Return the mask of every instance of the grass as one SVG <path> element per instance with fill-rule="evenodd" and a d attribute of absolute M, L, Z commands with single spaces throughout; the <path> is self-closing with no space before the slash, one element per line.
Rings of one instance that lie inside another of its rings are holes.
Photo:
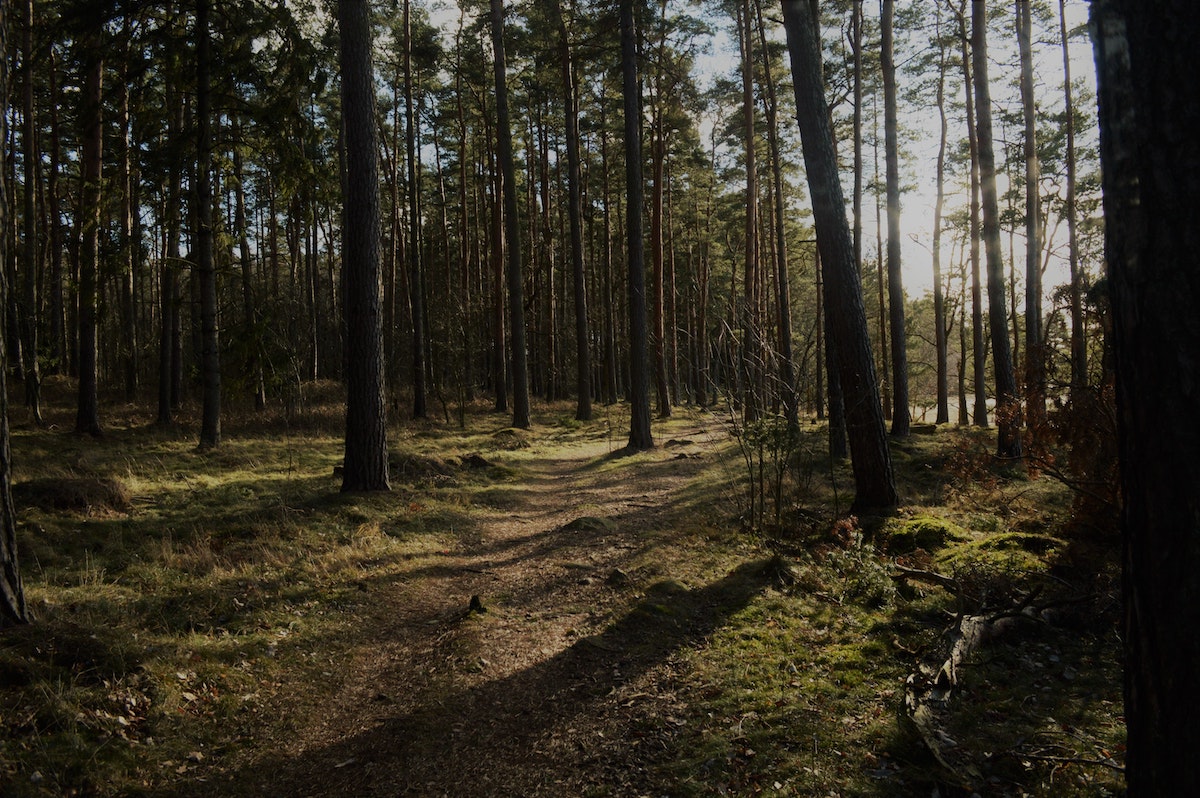
<path fill-rule="evenodd" d="M 465 427 L 410 423 L 392 430 L 398 477 L 389 494 L 342 496 L 334 470 L 341 458 L 336 390 L 317 385 L 300 419 L 232 417 L 220 449 L 200 455 L 189 428 L 155 429 L 135 406 L 100 441 L 16 424 L 12 443 L 26 591 L 38 623 L 0 634 L 0 794 L 17 796 L 166 794 L 232 753 L 245 757 L 283 737 L 346 678 L 341 665 L 363 641 L 383 588 L 412 584 L 478 543 L 481 515 L 518 509 L 535 459 L 582 442 L 605 442 L 609 453 L 588 465 L 595 479 L 620 481 L 636 494 L 638 469 L 673 467 L 661 452 L 622 456 L 621 408 L 600 409 L 597 422 L 576 422 L 565 405 L 538 407 L 533 430 L 511 430 L 501 416 L 471 411 Z M 634 717 L 630 734 L 663 741 L 645 775 L 659 795 L 923 795 L 962 787 L 933 761 L 900 719 L 904 682 L 919 661 L 936 657 L 942 630 L 962 601 L 935 587 L 897 584 L 889 556 L 993 589 L 991 601 L 1051 579 L 1104 595 L 1105 579 L 1061 568 L 1070 492 L 1046 478 L 1031 480 L 991 464 L 986 433 L 943 431 L 892 444 L 902 494 L 909 502 L 892 518 L 846 519 L 852 484 L 847 465 L 823 462 L 822 427 L 806 428 L 798 459 L 787 471 L 779 526 L 745 529 L 745 470 L 732 437 L 692 444 L 687 431 L 723 422 L 682 409 L 671 422 L 656 422 L 656 438 L 699 460 L 623 565 L 631 584 L 613 589 L 617 602 L 577 632 L 604 650 L 620 631 L 636 642 L 628 655 L 658 658 L 641 678 L 673 699 L 668 712 Z M 1121 775 L 1098 760 L 1120 760 L 1122 733 L 1113 617 L 1083 600 L 1023 626 L 981 652 L 966 671 L 962 696 L 945 729 L 983 770 L 982 795 L 1105 795 L 1121 791 Z M 470 621 L 478 631 L 521 616 L 520 595 L 491 598 L 493 612 Z M 618 526 L 591 505 L 578 507 L 580 534 L 603 534 Z M 455 655 L 472 678 L 486 678 L 470 634 L 457 641 Z M 762 569 L 772 552 L 785 555 L 783 573 Z M 467 454 L 481 454 L 486 467 L 458 467 Z M 587 566 L 569 561 L 562 568 L 576 578 Z"/>

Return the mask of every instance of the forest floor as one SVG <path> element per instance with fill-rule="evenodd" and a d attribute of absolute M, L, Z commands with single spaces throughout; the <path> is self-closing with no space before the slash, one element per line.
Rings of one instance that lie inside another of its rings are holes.
<path fill-rule="evenodd" d="M 328 385 L 291 418 L 231 414 L 221 448 L 197 454 L 191 428 L 154 429 L 133 405 L 100 442 L 16 423 L 13 445 L 23 564 L 36 625 L 0 634 L 0 795 L 275 796 L 1117 795 L 1121 790 L 1122 730 L 1112 560 L 1068 537 L 1071 495 L 1060 483 L 990 463 L 988 433 L 942 430 L 892 444 L 905 505 L 889 519 L 846 516 L 852 485 L 847 465 L 822 464 L 823 426 L 809 423 L 788 459 L 778 526 L 771 501 L 751 525 L 747 436 L 720 413 L 686 409 L 655 423 L 656 449 L 629 454 L 621 408 L 597 408 L 597 421 L 576 423 L 569 405 L 539 406 L 531 431 L 509 429 L 504 417 L 476 407 L 455 423 L 404 423 L 392 428 L 392 492 L 340 495 L 340 406 Z M 938 758 L 902 715 L 907 678 L 945 655 L 946 629 L 967 613 L 1005 614 L 1026 616 L 963 662 L 955 699 L 937 719 Z M 900 566 L 951 580 L 937 587 L 900 577 Z M 66 429 L 67 403 L 47 417 Z"/>

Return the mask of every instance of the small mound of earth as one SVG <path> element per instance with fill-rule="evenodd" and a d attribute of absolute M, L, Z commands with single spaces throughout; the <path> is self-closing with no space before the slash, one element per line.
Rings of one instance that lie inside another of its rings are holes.
<path fill-rule="evenodd" d="M 531 444 L 527 435 L 524 431 L 514 428 L 508 428 L 496 432 L 492 437 L 493 442 L 497 448 L 505 450 L 515 450 L 528 448 Z"/>
<path fill-rule="evenodd" d="M 596 532 L 607 533 L 615 531 L 617 527 L 616 523 L 608 519 L 591 516 L 585 516 L 574 519 L 560 527 L 560 531 L 577 532 Z"/>
<path fill-rule="evenodd" d="M 80 477 L 35 479 L 12 485 L 13 496 L 17 504 L 47 511 L 62 511 L 96 515 L 110 513 L 127 514 L 132 508 L 132 494 L 123 482 L 114 478 Z"/>
<path fill-rule="evenodd" d="M 462 457 L 461 462 L 462 467 L 474 470 L 488 468 L 492 466 L 493 464 L 478 454 L 471 453 Z"/>
<path fill-rule="evenodd" d="M 394 477 L 409 479 L 431 479 L 451 476 L 454 472 L 454 468 L 439 458 L 421 455 L 401 453 L 391 453 L 389 457 L 389 469 Z"/>

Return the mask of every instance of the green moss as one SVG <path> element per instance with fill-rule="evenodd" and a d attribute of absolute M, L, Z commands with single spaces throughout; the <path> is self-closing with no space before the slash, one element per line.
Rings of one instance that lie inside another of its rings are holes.
<path fill-rule="evenodd" d="M 969 540 L 969 534 L 956 524 L 941 518 L 930 516 L 920 516 L 911 519 L 895 520 L 885 524 L 882 532 L 883 544 L 889 555 L 910 553 L 918 549 L 934 553 L 950 544 Z"/>

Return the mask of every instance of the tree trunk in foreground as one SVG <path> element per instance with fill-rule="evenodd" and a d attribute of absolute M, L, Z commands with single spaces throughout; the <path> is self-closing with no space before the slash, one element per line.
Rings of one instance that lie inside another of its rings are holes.
<path fill-rule="evenodd" d="M 0 346 L 0 628 L 26 623 L 30 620 L 24 595 L 18 560 L 16 536 L 16 520 L 11 490 L 11 460 L 9 443 L 8 408 L 6 377 L 8 370 L 8 353 L 6 347 Z M 7 6 L 0 1 L 0 108 L 7 108 L 8 95 Z M 0 231 L 8 228 L 8 198 L 4 169 L 0 169 Z M 7 309 L 7 296 L 12 287 L 8 285 L 4 270 L 0 268 L 0 315 Z M 7 141 L 7 114 L 0 114 L 0 141 Z M 0 263 L 4 263 L 8 238 L 0 235 Z M 0 329 L 5 329 L 4 319 L 0 319 Z"/>
<path fill-rule="evenodd" d="M 346 180 L 343 213 L 343 269 L 346 335 L 346 378 L 347 392 L 345 446 L 342 491 L 389 490 L 384 387 L 384 367 L 382 337 L 382 286 L 380 260 L 380 228 L 378 151 L 375 118 L 375 102 L 371 48 L 370 6 L 367 0 L 338 0 L 338 19 L 341 36 L 340 51 L 342 108 L 345 134 Z"/>
<path fill-rule="evenodd" d="M 1200 20 L 1189 0 L 1162 0 L 1134 3 L 1127 0 L 1093 0 L 1092 21 L 1099 87 L 1106 243 L 1115 346 L 1124 546 L 1125 713 L 1127 730 L 1126 778 L 1129 796 L 1200 795 L 1200 771 L 1195 760 L 1200 741 L 1194 706 L 1200 697 L 1200 511 L 1200 418 L 1200 383 L 1196 379 L 1196 361 L 1200 346 L 1200 257 L 1193 237 L 1200 228 L 1200 150 L 1196 146 L 1200 107 L 1194 100 L 1194 76 L 1200 73 Z"/>
<path fill-rule="evenodd" d="M 867 321 L 839 177 L 822 78 L 821 55 L 817 21 L 808 0 L 782 0 L 782 5 L 805 161 L 821 258 L 828 308 L 837 308 L 837 314 L 830 314 L 831 331 L 836 342 L 837 366 L 845 403 L 847 428 L 856 487 L 855 508 L 891 508 L 898 502 L 867 327 Z"/>
<path fill-rule="evenodd" d="M 212 218 L 212 193 L 210 176 L 212 143 L 210 132 L 210 77 L 211 63 L 208 21 L 209 15 L 209 0 L 197 0 L 197 145 L 198 149 L 196 187 L 197 203 L 196 270 L 199 289 L 201 325 L 202 420 L 198 446 L 202 451 L 219 446 L 221 435 L 220 422 L 221 384 L 219 335 L 217 313 L 217 295 Z"/>
<path fill-rule="evenodd" d="M 620 15 L 622 62 L 627 203 L 626 208 L 627 216 L 629 319 L 631 425 L 629 447 L 633 449 L 648 449 L 654 446 L 651 429 L 648 363 L 648 326 L 646 301 L 643 226 L 643 190 L 640 128 L 641 110 L 633 0 L 621 0 Z"/>
<path fill-rule="evenodd" d="M 558 29 L 562 77 L 565 102 L 564 115 L 568 170 L 570 251 L 575 309 L 576 387 L 577 396 L 576 419 L 582 421 L 590 420 L 592 416 L 591 360 L 589 342 L 588 307 L 584 264 L 582 219 L 583 215 L 579 122 L 576 96 L 577 88 L 573 65 L 569 33 L 560 0 L 553 0 L 553 8 Z"/>
<path fill-rule="evenodd" d="M 503 40 L 504 24 L 504 8 L 500 0 L 491 0 L 491 15 L 496 95 L 498 156 L 503 183 L 504 220 L 507 249 L 507 272 L 513 393 L 513 426 L 527 429 L 530 425 L 528 374 L 524 314 L 523 286 L 521 269 L 522 257 L 511 134 L 506 83 L 505 49 Z"/>
<path fill-rule="evenodd" d="M 97 276 L 99 260 L 99 232 L 101 209 L 102 150 L 103 146 L 102 123 L 103 60 L 100 34 L 98 29 L 85 38 L 85 87 L 80 99 L 81 156 L 79 285 L 78 292 L 78 369 L 79 375 L 76 432 L 97 436 L 101 434 L 98 412 L 96 339 L 97 333 Z"/>
<path fill-rule="evenodd" d="M 896 437 L 907 437 L 910 432 L 910 418 L 908 404 L 908 379 L 905 319 L 905 300 L 902 283 L 897 103 L 893 35 L 894 0 L 884 0 L 882 7 L 882 40 L 881 51 L 884 83 L 886 199 L 887 203 L 887 258 L 889 319 L 892 344 L 891 355 L 892 381 L 892 423 L 891 434 Z"/>
<path fill-rule="evenodd" d="M 996 420 L 998 431 L 997 455 L 1002 458 L 1017 458 L 1021 456 L 1020 409 L 1007 323 L 1006 292 L 1000 236 L 1000 229 L 992 125 L 992 107 L 990 94 L 986 32 L 986 3 L 982 0 L 972 0 L 972 57 L 980 176 L 982 192 L 983 236 L 987 268 L 987 286 L 991 340 L 996 386 Z"/>

